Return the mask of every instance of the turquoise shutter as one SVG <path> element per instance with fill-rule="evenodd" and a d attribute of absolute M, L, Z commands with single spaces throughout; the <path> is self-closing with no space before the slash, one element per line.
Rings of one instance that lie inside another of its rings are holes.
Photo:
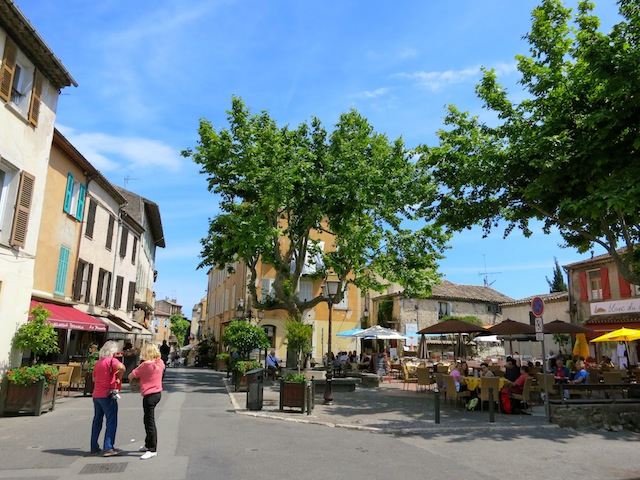
<path fill-rule="evenodd" d="M 65 294 L 66 280 L 68 268 L 70 252 L 69 248 L 62 246 L 60 250 L 59 262 L 54 291 L 54 294 L 63 296 Z"/>
<path fill-rule="evenodd" d="M 69 173 L 68 175 L 66 191 L 64 202 L 64 206 L 63 209 L 65 213 L 70 213 L 73 192 L 74 180 L 73 174 Z"/>
<path fill-rule="evenodd" d="M 77 220 L 82 221 L 83 215 L 84 205 L 86 193 L 86 184 L 81 184 L 79 190 L 78 204 L 77 208 L 76 215 Z"/>

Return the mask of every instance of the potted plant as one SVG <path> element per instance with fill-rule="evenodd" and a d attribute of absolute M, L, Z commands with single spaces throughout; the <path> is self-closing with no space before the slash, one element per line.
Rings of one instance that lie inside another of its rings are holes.
<path fill-rule="evenodd" d="M 307 407 L 309 378 L 303 374 L 288 372 L 282 377 L 280 384 L 280 402 L 279 409 L 282 410 L 286 407 L 293 408 L 301 408 L 301 412 L 304 412 Z"/>
<path fill-rule="evenodd" d="M 227 353 L 221 353 L 216 355 L 217 366 L 217 370 L 223 371 L 227 371 L 230 355 Z"/>
<path fill-rule="evenodd" d="M 254 360 L 250 368 L 245 368 L 244 362 L 249 362 L 250 353 L 256 349 L 265 349 L 269 347 L 270 343 L 264 330 L 245 321 L 235 320 L 230 323 L 226 328 L 221 338 L 221 342 L 238 352 L 238 361 L 231 365 L 231 370 L 233 374 L 233 381 L 237 391 L 242 385 L 246 385 L 246 372 L 252 369 L 261 367 L 260 363 Z"/>
<path fill-rule="evenodd" d="M 285 342 L 289 351 L 295 355 L 297 368 L 299 374 L 307 355 L 312 352 L 313 325 L 303 323 L 300 319 L 290 318 L 285 327 L 286 331 L 285 338 Z"/>
<path fill-rule="evenodd" d="M 93 373 L 95 365 L 99 358 L 99 350 L 97 344 L 91 344 L 88 351 L 86 358 L 85 377 L 84 389 L 83 393 L 85 396 L 93 393 L 94 384 L 93 377 Z"/>
<path fill-rule="evenodd" d="M 29 311 L 30 320 L 18 328 L 13 340 L 13 345 L 17 350 L 30 351 L 30 358 L 29 365 L 12 369 L 5 375 L 0 392 L 0 414 L 9 413 L 31 413 L 39 416 L 43 411 L 52 410 L 55 406 L 58 370 L 54 366 L 45 364 L 36 364 L 40 356 L 59 352 L 57 331 L 46 322 L 51 313 L 39 304 Z"/>
<path fill-rule="evenodd" d="M 233 378 L 235 391 L 245 391 L 247 386 L 247 380 L 246 375 L 248 371 L 263 367 L 258 360 L 240 360 L 234 363 L 233 370 Z"/>

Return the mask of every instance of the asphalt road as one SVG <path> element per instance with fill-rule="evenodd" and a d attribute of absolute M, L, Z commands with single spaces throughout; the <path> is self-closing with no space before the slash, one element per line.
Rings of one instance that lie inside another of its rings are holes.
<path fill-rule="evenodd" d="M 111 478 L 160 479 L 276 479 L 384 479 L 391 478 L 460 479 L 464 478 L 483 479 L 640 479 L 640 435 L 627 432 L 579 431 L 532 425 L 492 428 L 455 422 L 454 411 L 446 427 L 426 429 L 413 435 L 334 427 L 322 422 L 306 423 L 301 415 L 278 418 L 267 418 L 236 413 L 220 373 L 201 369 L 173 368 L 168 371 L 164 393 L 157 410 L 159 433 L 158 457 L 140 462 L 137 449 L 143 442 L 142 408 L 140 395 L 124 391 L 120 403 L 119 425 L 116 445 L 124 450 L 123 455 L 109 458 L 86 457 L 93 409 L 90 397 L 74 396 L 60 400 L 55 410 L 38 417 L 0 417 L 0 479 L 84 479 L 92 477 L 107 480 Z M 339 417 L 339 407 L 334 407 L 333 418 Z M 371 415 L 385 415 L 378 410 Z"/>

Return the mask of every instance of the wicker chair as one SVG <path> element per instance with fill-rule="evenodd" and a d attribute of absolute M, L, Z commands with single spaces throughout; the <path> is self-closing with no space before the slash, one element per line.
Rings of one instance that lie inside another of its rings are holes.
<path fill-rule="evenodd" d="M 443 376 L 446 387 L 446 392 L 445 390 L 447 400 L 454 400 L 456 406 L 460 399 L 470 398 L 470 391 L 461 391 L 459 392 L 456 390 L 454 378 L 450 375 L 445 375 Z"/>

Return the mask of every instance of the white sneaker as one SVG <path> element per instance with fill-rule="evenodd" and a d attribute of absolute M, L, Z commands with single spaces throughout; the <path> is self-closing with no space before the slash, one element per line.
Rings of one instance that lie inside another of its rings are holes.
<path fill-rule="evenodd" d="M 147 452 L 148 450 L 148 449 L 145 445 L 141 446 L 138 450 L 140 452 Z"/>
<path fill-rule="evenodd" d="M 155 457 L 157 454 L 157 452 L 147 451 L 139 458 L 142 460 L 146 460 Z"/>

